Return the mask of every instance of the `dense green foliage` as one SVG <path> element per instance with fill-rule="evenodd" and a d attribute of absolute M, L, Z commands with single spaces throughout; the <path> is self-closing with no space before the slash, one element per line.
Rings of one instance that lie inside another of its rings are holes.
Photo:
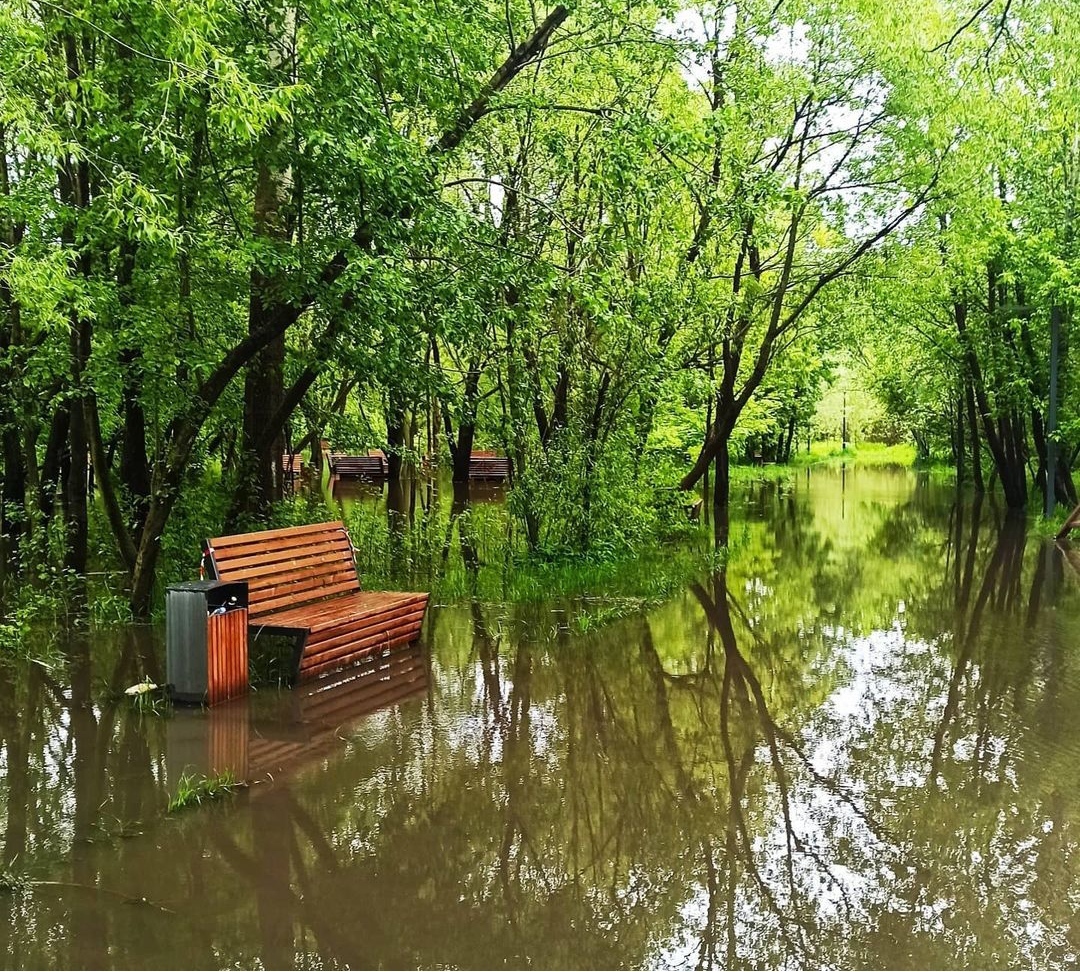
<path fill-rule="evenodd" d="M 1080 391 L 1064 382 L 1059 434 L 1047 434 L 1049 320 L 1067 326 L 1076 290 L 1073 221 L 1080 167 L 1075 3 L 829 0 L 621 3 L 590 0 L 544 9 L 525 3 L 317 0 L 195 3 L 154 0 L 6 0 L 0 8 L 0 394 L 5 554 L 22 576 L 49 584 L 99 565 L 120 569 L 133 611 L 149 612 L 163 559 L 184 558 L 196 533 L 264 521 L 289 488 L 280 456 L 297 451 L 319 464 L 321 445 L 387 448 L 392 479 L 430 455 L 464 479 L 473 447 L 500 448 L 512 461 L 511 513 L 525 549 L 548 558 L 578 552 L 600 560 L 636 547 L 670 523 L 670 485 L 693 489 L 711 474 L 717 505 L 725 504 L 733 457 L 789 458 L 837 367 L 864 374 L 888 412 L 891 436 L 911 432 L 925 455 L 948 440 L 962 477 L 970 466 L 981 489 L 988 456 L 1011 506 L 1027 503 L 1029 466 L 1044 479 L 1052 442 L 1071 460 L 1080 440 Z M 1058 464 L 1060 498 L 1074 498 L 1068 461 Z"/>

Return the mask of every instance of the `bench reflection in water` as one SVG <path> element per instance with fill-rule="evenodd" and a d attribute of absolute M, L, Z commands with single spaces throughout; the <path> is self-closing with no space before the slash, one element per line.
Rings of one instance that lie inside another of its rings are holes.
<path fill-rule="evenodd" d="M 430 685 L 429 662 L 425 649 L 416 643 L 383 652 L 350 669 L 311 680 L 294 689 L 257 692 L 207 710 L 177 709 L 167 724 L 166 768 L 171 789 L 183 774 L 209 777 L 229 773 L 237 780 L 255 781 L 299 770 L 342 747 L 350 727 L 376 711 L 425 693 Z"/>

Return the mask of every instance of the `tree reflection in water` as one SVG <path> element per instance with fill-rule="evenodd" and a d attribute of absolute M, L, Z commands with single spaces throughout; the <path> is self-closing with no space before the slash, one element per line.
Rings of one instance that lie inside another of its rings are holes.
<path fill-rule="evenodd" d="M 841 484 L 816 471 L 814 481 L 748 487 L 733 511 L 730 559 L 668 604 L 577 637 L 562 620 L 573 604 L 488 604 L 475 580 L 493 556 L 473 538 L 461 496 L 444 542 L 456 545 L 472 597 L 434 612 L 425 649 L 384 662 L 375 679 L 329 682 L 316 694 L 259 692 L 240 706 L 163 720 L 118 701 L 118 691 L 156 665 L 160 644 L 143 629 L 71 644 L 65 668 L 0 666 L 0 731 L 3 735 L 3 942 L 8 965 L 371 966 L 1000 967 L 1069 965 L 1076 957 L 1076 779 L 1080 584 L 1056 547 L 1041 544 L 985 503 L 961 502 L 931 482 L 854 469 Z M 231 767 L 262 782 L 224 802 L 168 818 L 163 805 L 182 766 Z M 390 529 L 400 530 L 413 504 L 395 499 Z"/>

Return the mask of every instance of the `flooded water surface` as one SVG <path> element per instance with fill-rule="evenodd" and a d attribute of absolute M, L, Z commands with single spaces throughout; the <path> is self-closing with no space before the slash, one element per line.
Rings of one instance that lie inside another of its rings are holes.
<path fill-rule="evenodd" d="M 1080 577 L 1069 555 L 995 509 L 903 470 L 821 468 L 743 487 L 731 516 L 731 551 L 660 604 L 588 601 L 585 623 L 561 604 L 454 597 L 431 608 L 422 643 L 311 687 L 263 690 L 212 711 L 144 711 L 117 692 L 163 668 L 163 632 L 137 628 L 68 637 L 62 664 L 0 664 L 0 932 L 7 967 L 402 967 L 842 967 L 934 968 L 1075 967 L 1080 948 Z M 253 784 L 220 800 L 170 813 L 166 809 L 186 775 L 226 772 Z M 465 558 L 478 571 L 495 555 L 482 550 Z"/>

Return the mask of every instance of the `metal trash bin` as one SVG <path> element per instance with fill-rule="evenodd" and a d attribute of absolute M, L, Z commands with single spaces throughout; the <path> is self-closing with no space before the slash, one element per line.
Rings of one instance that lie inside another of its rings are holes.
<path fill-rule="evenodd" d="M 166 593 L 166 663 L 168 691 L 175 701 L 213 705 L 246 692 L 248 688 L 248 585 L 242 582 L 194 581 L 168 586 Z"/>

